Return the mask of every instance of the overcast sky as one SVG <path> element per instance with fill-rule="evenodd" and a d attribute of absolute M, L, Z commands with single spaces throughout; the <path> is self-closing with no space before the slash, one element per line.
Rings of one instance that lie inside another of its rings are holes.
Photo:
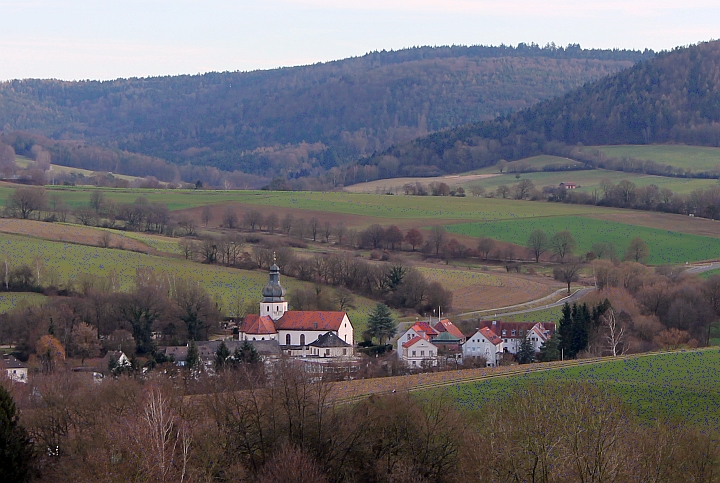
<path fill-rule="evenodd" d="M 720 37 L 720 0 L 387 0 L 201 0 L 0 0 L 0 80 L 19 78 L 104 79 L 259 69 L 305 64 L 362 55 L 370 51 L 425 45 L 487 45 L 554 42 L 560 45 L 576 42 L 587 48 L 649 48 L 660 50 Z"/>

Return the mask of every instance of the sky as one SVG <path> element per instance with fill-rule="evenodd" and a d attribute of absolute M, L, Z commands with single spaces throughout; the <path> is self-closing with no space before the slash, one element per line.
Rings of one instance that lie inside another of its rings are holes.
<path fill-rule="evenodd" d="M 586 48 L 665 49 L 720 38 L 720 0 L 354 0 L 55 0 L 0 0 L 0 80 L 31 78 L 52 78 L 68 80 L 99 79 L 202 73 L 212 71 L 245 71 L 315 63 L 362 55 L 375 50 L 394 50 L 421 45 L 515 45 L 520 42 L 565 45 L 575 42 Z"/>

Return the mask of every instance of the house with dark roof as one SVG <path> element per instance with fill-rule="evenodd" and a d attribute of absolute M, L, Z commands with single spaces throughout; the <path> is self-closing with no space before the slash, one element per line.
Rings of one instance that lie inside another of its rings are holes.
<path fill-rule="evenodd" d="M 288 304 L 284 297 L 286 293 L 279 280 L 279 267 L 274 263 L 270 269 L 268 284 L 263 288 L 260 306 L 260 314 L 248 314 L 241 323 L 238 332 L 238 340 L 262 341 L 275 340 L 282 350 L 291 355 L 307 356 L 314 352 L 309 345 L 331 332 L 341 342 L 345 343 L 344 350 L 354 347 L 354 328 L 345 311 L 293 311 L 288 309 Z M 331 354 L 341 354 L 342 350 L 330 350 Z"/>
<path fill-rule="evenodd" d="M 513 354 L 517 353 L 524 338 L 526 338 L 530 340 L 537 353 L 543 344 L 554 334 L 556 325 L 551 322 L 513 322 L 491 321 L 482 321 L 479 328 L 489 328 L 491 331 L 502 339 L 504 352 L 508 352 Z"/>
<path fill-rule="evenodd" d="M 4 373 L 11 381 L 25 383 L 28 381 L 28 367 L 23 363 L 11 355 L 3 354 L 0 358 L 0 373 Z"/>
<path fill-rule="evenodd" d="M 309 351 L 311 356 L 324 358 L 331 357 L 347 357 L 353 355 L 353 350 L 352 346 L 344 341 L 335 333 L 331 331 L 329 331 L 319 337 L 313 342 L 308 345 Z"/>

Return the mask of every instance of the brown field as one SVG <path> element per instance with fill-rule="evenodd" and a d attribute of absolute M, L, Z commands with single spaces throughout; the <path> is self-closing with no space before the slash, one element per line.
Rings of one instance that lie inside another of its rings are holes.
<path fill-rule="evenodd" d="M 696 217 L 690 217 L 685 215 L 629 210 L 609 214 L 592 214 L 588 216 L 593 218 L 659 229 L 669 230 L 677 232 L 720 238 L 720 221 Z"/>
<path fill-rule="evenodd" d="M 5 218 L 0 220 L 0 232 L 35 237 L 49 240 L 88 245 L 98 245 L 99 239 L 104 232 L 101 230 L 87 227 L 29 220 L 13 219 Z M 111 247 L 149 253 L 154 251 L 151 247 L 139 241 L 114 233 L 110 233 L 110 243 Z"/>
<path fill-rule="evenodd" d="M 383 179 L 349 186 L 344 188 L 344 191 L 355 193 L 385 193 L 390 191 L 395 192 L 402 192 L 402 186 L 408 183 L 414 184 L 418 182 L 424 185 L 427 185 L 432 182 L 443 182 L 449 185 L 451 188 L 465 185 L 466 183 L 501 175 L 499 174 L 479 174 L 457 175 L 450 175 L 435 177 L 417 177 L 401 178 Z"/>

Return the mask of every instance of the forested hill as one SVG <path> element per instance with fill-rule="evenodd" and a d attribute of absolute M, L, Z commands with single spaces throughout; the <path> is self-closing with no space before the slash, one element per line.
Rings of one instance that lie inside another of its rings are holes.
<path fill-rule="evenodd" d="M 493 164 L 502 159 L 514 160 L 542 153 L 568 155 L 577 143 L 588 145 L 622 144 L 673 143 L 720 146 L 720 41 L 713 41 L 665 52 L 614 75 L 580 87 L 560 97 L 544 101 L 521 111 L 492 120 L 468 125 L 433 134 L 392 148 L 367 160 L 364 164 L 395 166 L 399 174 L 429 174 L 459 172 Z"/>
<path fill-rule="evenodd" d="M 265 176 L 278 174 L 288 178 L 315 176 L 332 167 L 431 132 L 512 113 L 591 81 L 617 72 L 655 54 L 651 51 L 586 50 L 574 45 L 564 48 L 521 44 L 516 47 L 421 47 L 392 52 L 374 52 L 361 57 L 321 64 L 264 71 L 211 73 L 201 75 L 77 82 L 50 80 L 18 80 L 0 84 L 0 126 L 6 134 L 19 129 L 57 139 L 79 139 L 88 143 L 160 158 L 179 164 L 211 165 L 229 171 L 238 170 Z"/>

